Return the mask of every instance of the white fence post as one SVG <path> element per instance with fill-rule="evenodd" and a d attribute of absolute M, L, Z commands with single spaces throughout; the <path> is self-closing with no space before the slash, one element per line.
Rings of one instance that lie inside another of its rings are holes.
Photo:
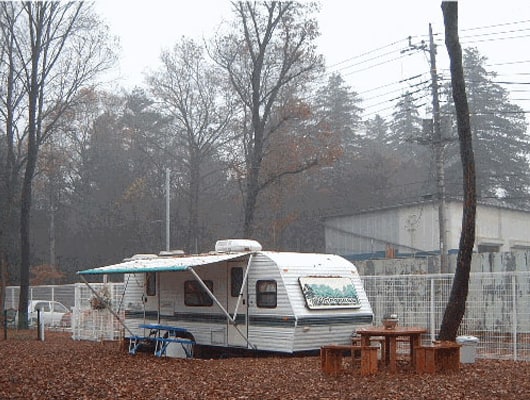
<path fill-rule="evenodd" d="M 434 279 L 430 279 L 430 293 L 431 291 L 430 298 L 430 324 L 431 340 L 435 340 L 435 281 Z"/>
<path fill-rule="evenodd" d="M 514 356 L 513 357 L 516 362 L 518 357 L 517 352 L 517 342 L 518 344 L 517 331 L 518 327 L 517 320 L 517 286 L 516 288 L 517 282 L 516 275 L 517 274 L 513 273 L 512 278 L 512 311 L 513 337 L 512 341 L 513 343 L 513 352 Z"/>

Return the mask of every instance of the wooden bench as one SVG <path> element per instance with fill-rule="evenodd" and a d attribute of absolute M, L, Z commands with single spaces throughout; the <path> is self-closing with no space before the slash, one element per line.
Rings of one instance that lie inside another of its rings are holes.
<path fill-rule="evenodd" d="M 460 349 L 461 345 L 454 342 L 447 342 L 436 342 L 429 345 L 416 347 L 415 352 L 415 368 L 417 373 L 432 373 L 450 371 L 458 371 L 460 367 Z"/>
<path fill-rule="evenodd" d="M 331 375 L 336 374 L 343 370 L 342 366 L 343 352 L 350 352 L 352 361 L 352 366 L 354 366 L 356 361 L 356 353 L 360 352 L 361 356 L 360 359 L 361 375 L 364 376 L 376 373 L 378 360 L 377 354 L 378 346 L 337 345 L 327 345 L 321 347 L 320 353 L 321 359 L 321 367 L 324 373 Z"/>

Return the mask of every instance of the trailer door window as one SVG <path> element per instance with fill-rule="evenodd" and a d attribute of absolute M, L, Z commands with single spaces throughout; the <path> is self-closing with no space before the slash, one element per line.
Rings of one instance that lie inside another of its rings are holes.
<path fill-rule="evenodd" d="M 184 282 L 184 302 L 186 306 L 213 306 L 213 300 L 202 286 L 197 281 L 193 280 L 189 280 Z M 209 280 L 203 281 L 210 291 L 213 293 L 213 281 Z"/>
<path fill-rule="evenodd" d="M 277 305 L 277 282 L 274 280 L 258 280 L 256 284 L 256 301 L 258 307 L 267 308 L 275 308 Z"/>
<path fill-rule="evenodd" d="M 145 285 L 146 295 L 149 296 L 156 296 L 156 273 L 152 272 L 149 272 L 145 274 Z"/>
<path fill-rule="evenodd" d="M 231 296 L 234 297 L 238 297 L 240 293 L 243 282 L 243 268 L 241 267 L 234 267 L 230 269 L 231 279 Z"/>

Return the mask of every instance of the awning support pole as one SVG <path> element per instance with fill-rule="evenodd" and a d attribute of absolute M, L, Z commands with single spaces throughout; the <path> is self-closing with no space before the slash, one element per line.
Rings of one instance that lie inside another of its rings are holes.
<path fill-rule="evenodd" d="M 193 268 L 190 267 L 189 270 L 194 276 L 201 286 L 207 293 L 210 297 L 218 306 L 228 319 L 229 321 L 240 335 L 244 338 L 246 342 L 252 349 L 256 349 L 256 347 L 248 341 L 248 339 L 240 330 L 235 323 L 235 321 L 228 312 L 219 301 L 207 286 Z"/>
<path fill-rule="evenodd" d="M 84 277 L 83 275 L 80 275 L 82 280 L 85 284 L 91 291 L 105 306 L 110 312 L 118 321 L 132 337 L 135 334 L 130 330 L 119 316 L 105 300 L 100 295 L 87 281 Z"/>
<path fill-rule="evenodd" d="M 207 293 L 209 296 L 217 305 L 221 310 L 229 319 L 231 323 L 235 322 L 232 318 L 231 316 L 207 286 L 193 268 L 190 267 L 189 269 L 201 286 Z"/>
<path fill-rule="evenodd" d="M 237 301 L 232 319 L 235 321 L 237 316 L 239 306 L 244 293 L 244 289 L 246 285 L 248 276 L 249 270 L 253 256 L 252 253 L 249 257 L 249 258 L 243 279 L 242 285 L 241 286 L 239 295 Z"/>

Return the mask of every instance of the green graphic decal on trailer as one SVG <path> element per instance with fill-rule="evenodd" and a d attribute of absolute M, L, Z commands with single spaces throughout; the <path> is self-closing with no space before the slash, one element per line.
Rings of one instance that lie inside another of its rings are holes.
<path fill-rule="evenodd" d="M 360 308 L 361 306 L 352 278 L 344 277 L 300 277 L 299 281 L 308 309 L 341 308 Z"/>

